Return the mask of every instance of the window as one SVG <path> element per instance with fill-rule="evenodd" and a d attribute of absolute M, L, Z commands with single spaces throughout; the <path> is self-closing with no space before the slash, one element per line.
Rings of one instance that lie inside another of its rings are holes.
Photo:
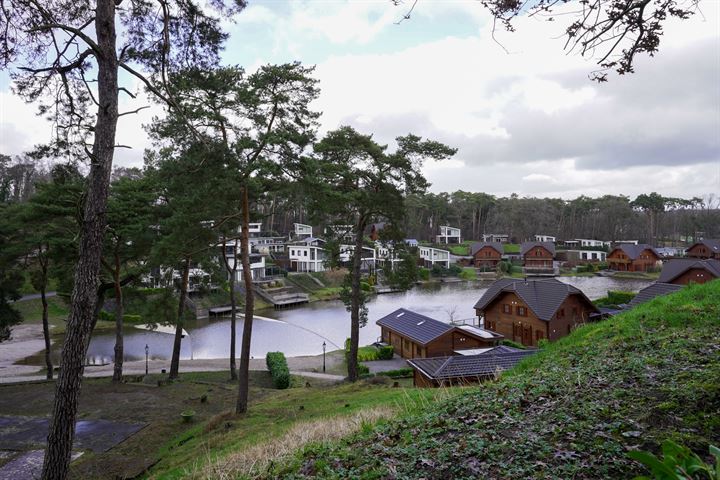
<path fill-rule="evenodd" d="M 527 316 L 527 311 L 526 307 L 522 306 L 518 306 L 516 310 L 518 316 Z"/>
<path fill-rule="evenodd" d="M 303 252 L 303 256 L 307 257 L 307 253 L 309 252 L 305 251 Z"/>
<path fill-rule="evenodd" d="M 512 313 L 511 308 L 512 307 L 508 304 L 503 304 L 503 313 L 508 313 L 508 314 Z"/>

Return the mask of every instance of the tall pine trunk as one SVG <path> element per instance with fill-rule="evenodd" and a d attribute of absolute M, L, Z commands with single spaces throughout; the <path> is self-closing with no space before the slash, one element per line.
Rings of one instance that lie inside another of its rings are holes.
<path fill-rule="evenodd" d="M 365 228 L 365 222 L 361 219 L 358 223 L 355 241 L 355 249 L 353 257 L 353 263 L 351 271 L 351 319 L 350 348 L 349 357 L 347 358 L 348 370 L 348 379 L 352 382 L 357 381 L 358 377 L 358 360 L 357 362 L 359 343 L 360 313 L 361 303 L 361 288 L 360 283 L 363 240 L 363 235 Z"/>
<path fill-rule="evenodd" d="M 97 45 L 101 53 L 97 55 L 97 81 L 98 109 L 84 212 L 80 235 L 79 258 L 75 269 L 70 311 L 52 411 L 49 426 L 48 441 L 41 477 L 46 480 L 63 480 L 67 477 L 75 431 L 75 423 L 84 362 L 93 326 L 104 230 L 106 223 L 106 208 L 115 142 L 118 113 L 118 65 L 116 55 L 115 0 L 98 0 L 96 6 L 95 28 Z"/>
<path fill-rule="evenodd" d="M 248 186 L 243 189 L 242 207 L 243 211 L 241 241 L 241 254 L 245 295 L 245 311 L 240 360 L 238 396 L 236 407 L 236 413 L 240 414 L 247 412 L 249 391 L 249 371 L 250 351 L 253 321 L 254 305 L 254 295 L 252 281 L 252 273 L 250 269 L 249 234 L 249 207 Z"/>
<path fill-rule="evenodd" d="M 124 346 L 123 329 L 123 319 L 124 313 L 122 289 L 120 278 L 120 259 L 117 250 L 114 256 L 114 265 L 113 276 L 116 304 L 115 312 L 116 332 L 116 339 L 114 349 L 114 359 L 113 382 L 121 382 L 123 373 Z"/>
<path fill-rule="evenodd" d="M 53 366 L 51 356 L 51 344 L 49 328 L 48 308 L 48 304 L 46 296 L 46 274 L 45 267 L 43 267 L 43 283 L 40 292 L 43 312 L 42 310 L 43 335 L 45 346 L 45 360 L 47 372 L 45 377 L 49 380 L 53 380 Z"/>
<path fill-rule="evenodd" d="M 179 366 L 183 327 L 184 323 L 183 321 L 185 309 L 185 304 L 187 297 L 189 274 L 191 258 L 186 256 L 184 264 L 180 289 L 180 295 L 177 320 L 170 371 L 169 375 L 169 379 L 177 379 L 179 372 Z"/>

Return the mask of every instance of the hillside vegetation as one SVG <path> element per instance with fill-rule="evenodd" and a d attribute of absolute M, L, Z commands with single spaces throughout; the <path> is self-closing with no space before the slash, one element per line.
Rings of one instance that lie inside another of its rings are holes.
<path fill-rule="evenodd" d="M 571 336 L 550 345 L 495 382 L 486 383 L 440 403 L 430 405 L 421 413 L 409 414 L 339 442 L 328 442 L 307 448 L 289 463 L 266 470 L 267 478 L 413 478 L 436 479 L 491 478 L 630 478 L 645 471 L 641 465 L 628 458 L 627 452 L 634 450 L 658 451 L 661 442 L 667 438 L 688 446 L 707 459 L 709 444 L 720 444 L 720 280 L 702 286 L 691 286 L 675 294 L 658 299 L 612 319 L 577 329 Z"/>

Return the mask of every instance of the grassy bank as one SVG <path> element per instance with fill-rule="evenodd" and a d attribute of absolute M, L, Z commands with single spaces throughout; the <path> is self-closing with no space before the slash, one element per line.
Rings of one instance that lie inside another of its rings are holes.
<path fill-rule="evenodd" d="M 165 444 L 160 451 L 161 461 L 150 470 L 148 478 L 157 479 L 198 478 L 236 478 L 247 473 L 265 470 L 271 463 L 288 457 L 305 444 L 319 440 L 335 439 L 362 430 L 369 430 L 372 424 L 400 412 L 415 412 L 428 406 L 439 395 L 447 397 L 449 392 L 398 388 L 393 388 L 390 380 L 380 379 L 387 384 L 375 385 L 365 382 L 329 387 L 301 387 L 275 392 L 253 406 L 247 415 L 239 417 L 227 412 L 198 425 Z"/>
<path fill-rule="evenodd" d="M 657 299 L 613 319 L 579 328 L 569 336 L 550 345 L 498 381 L 471 388 L 455 398 L 342 441 L 317 445 L 267 474 L 267 478 L 555 478 L 630 478 L 645 470 L 626 456 L 630 450 L 658 451 L 660 442 L 669 438 L 691 447 L 706 458 L 709 444 L 720 444 L 720 356 L 716 345 L 720 344 L 720 280 L 704 285 L 692 286 L 672 295 Z"/>

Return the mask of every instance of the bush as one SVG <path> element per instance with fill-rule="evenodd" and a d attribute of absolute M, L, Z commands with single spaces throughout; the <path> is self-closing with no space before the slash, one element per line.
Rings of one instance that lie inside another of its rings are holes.
<path fill-rule="evenodd" d="M 407 378 L 413 376 L 413 368 L 409 367 L 399 369 L 380 372 L 376 375 L 387 376 L 391 378 Z"/>
<path fill-rule="evenodd" d="M 541 349 L 545 348 L 549 343 L 549 340 L 545 338 L 538 340 L 538 348 Z"/>
<path fill-rule="evenodd" d="M 393 346 L 383 346 L 378 349 L 377 359 L 382 360 L 389 360 L 393 358 L 394 354 L 394 350 Z"/>
<path fill-rule="evenodd" d="M 362 364 L 358 364 L 357 368 L 357 372 L 359 376 L 366 375 L 370 374 L 369 373 L 369 369 L 366 365 Z"/>
<path fill-rule="evenodd" d="M 424 267 L 420 267 L 418 271 L 418 278 L 422 280 L 426 281 L 430 279 L 430 270 Z"/>
<path fill-rule="evenodd" d="M 450 274 L 450 275 L 457 276 L 463 271 L 462 267 L 461 267 L 456 264 L 451 264 L 448 270 Z"/>
<path fill-rule="evenodd" d="M 524 349 L 527 348 L 523 345 L 514 341 L 508 339 L 504 339 L 499 343 L 502 345 L 514 348 L 520 349 Z"/>
<path fill-rule="evenodd" d="M 360 285 L 362 291 L 367 292 L 372 291 L 372 287 L 368 282 L 362 281 Z"/>
<path fill-rule="evenodd" d="M 285 355 L 281 352 L 268 352 L 266 358 L 266 364 L 271 374 L 274 386 L 279 389 L 285 389 L 289 387 L 290 383 L 290 374 Z"/>

